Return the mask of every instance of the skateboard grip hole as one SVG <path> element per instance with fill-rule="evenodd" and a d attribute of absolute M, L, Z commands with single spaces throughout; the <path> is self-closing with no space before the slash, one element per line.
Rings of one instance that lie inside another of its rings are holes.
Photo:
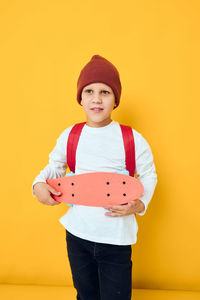
<path fill-rule="evenodd" d="M 126 193 L 124 193 L 123 196 L 126 196 Z"/>

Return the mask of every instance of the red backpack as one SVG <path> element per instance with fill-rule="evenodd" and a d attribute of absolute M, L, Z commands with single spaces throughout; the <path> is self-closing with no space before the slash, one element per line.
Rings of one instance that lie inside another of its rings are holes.
<path fill-rule="evenodd" d="M 129 172 L 129 176 L 133 176 L 134 178 L 135 170 L 135 146 L 133 132 L 131 127 L 130 126 L 122 125 L 120 123 L 120 126 L 122 133 L 125 150 L 126 166 L 126 168 Z M 71 130 L 69 134 L 67 145 L 67 152 L 66 150 L 67 156 L 67 165 L 68 165 L 71 172 L 75 173 L 76 154 L 76 150 L 83 126 L 87 123 L 86 122 L 82 122 L 74 125 Z"/>

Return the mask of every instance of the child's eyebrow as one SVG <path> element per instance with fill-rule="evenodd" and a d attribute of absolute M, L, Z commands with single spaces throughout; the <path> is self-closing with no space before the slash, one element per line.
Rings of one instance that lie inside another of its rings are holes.
<path fill-rule="evenodd" d="M 109 89 L 107 88 L 104 88 L 100 89 L 100 91 L 109 91 Z M 93 88 L 86 88 L 83 90 L 93 90 Z"/>

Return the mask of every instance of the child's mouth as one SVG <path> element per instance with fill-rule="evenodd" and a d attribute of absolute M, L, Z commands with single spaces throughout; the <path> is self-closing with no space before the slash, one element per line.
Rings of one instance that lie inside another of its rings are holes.
<path fill-rule="evenodd" d="M 95 108 L 91 109 L 91 110 L 96 113 L 99 113 L 104 110 L 99 108 L 98 108 Z"/>

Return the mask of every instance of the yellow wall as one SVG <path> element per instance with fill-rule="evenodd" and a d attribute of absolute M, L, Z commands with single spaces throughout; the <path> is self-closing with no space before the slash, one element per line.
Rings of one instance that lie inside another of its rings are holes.
<path fill-rule="evenodd" d="M 122 84 L 122 93 L 120 106 L 111 114 L 114 120 L 131 126 L 143 134 L 151 146 L 158 175 L 158 183 L 156 191 L 145 216 L 137 216 L 139 228 L 137 244 L 133 246 L 133 288 L 144 288 L 199 290 L 200 284 L 199 272 L 200 268 L 199 175 L 199 72 L 200 68 L 199 59 L 200 48 L 199 29 L 200 1 L 157 0 L 119 1 L 63 1 L 59 0 L 39 1 L 9 1 L 0 2 L 0 51 L 1 145 L 1 187 L 0 232 L 1 236 L 0 259 L 0 282 L 5 283 L 72 285 L 72 279 L 66 250 L 65 231 L 58 220 L 68 209 L 67 205 L 51 206 L 42 205 L 31 195 L 31 186 L 34 179 L 48 162 L 48 155 L 52 150 L 60 133 L 66 128 L 77 122 L 84 121 L 85 117 L 81 107 L 76 100 L 76 84 L 80 70 L 94 54 L 102 55 L 111 61 L 119 70 Z"/>

